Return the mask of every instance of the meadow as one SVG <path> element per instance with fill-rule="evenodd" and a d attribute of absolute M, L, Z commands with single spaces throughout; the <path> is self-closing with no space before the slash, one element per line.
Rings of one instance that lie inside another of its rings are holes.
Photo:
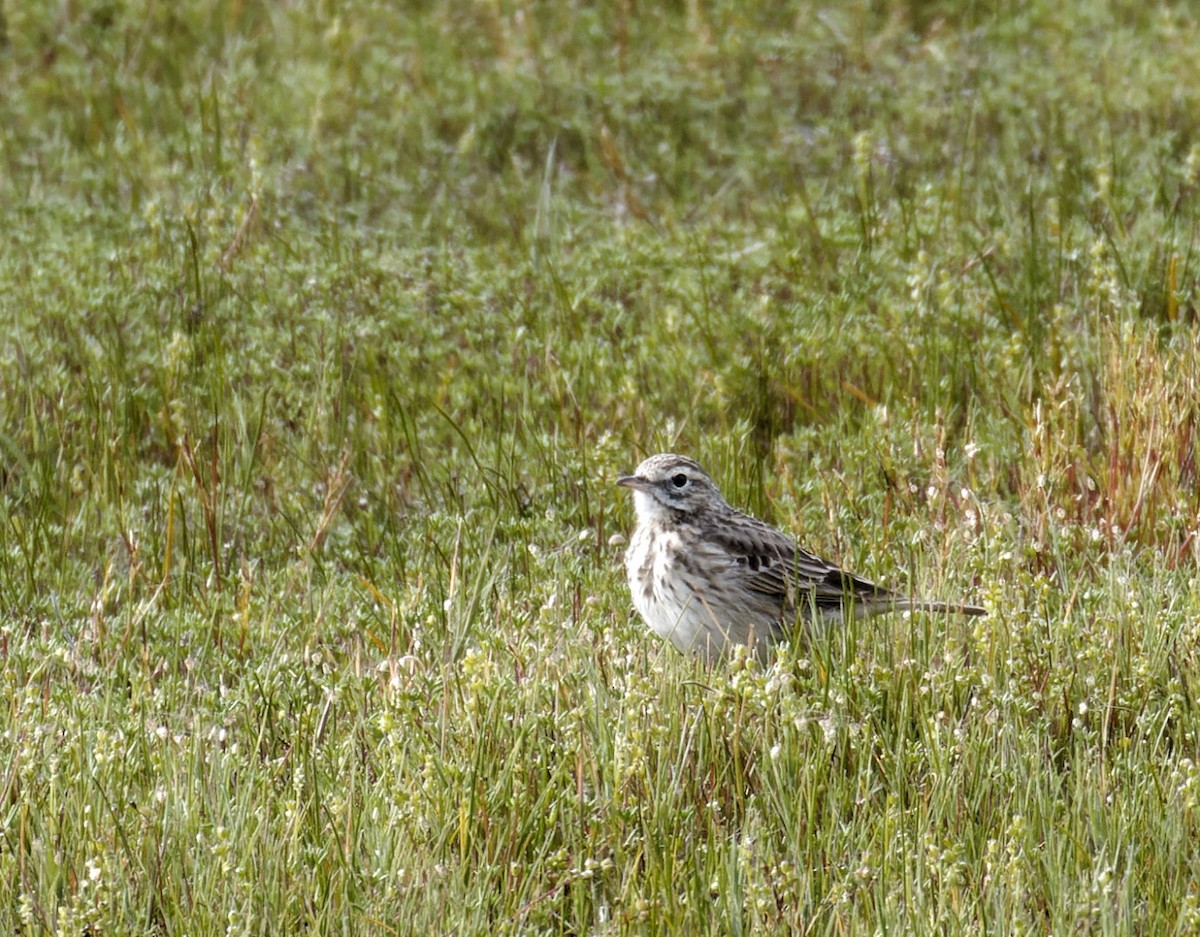
<path fill-rule="evenodd" d="M 615 3 L 41 0 L 0 5 L 0 324 L 0 933 L 28 935 L 509 934 L 1200 934 L 1200 412 L 1199 261 L 1200 23 L 1191 5 L 1104 0 Z M 633 511 L 616 478 L 664 449 L 700 459 L 731 502 L 793 533 L 808 548 L 903 591 L 986 604 L 987 618 L 888 615 L 792 642 L 766 667 L 740 657 L 706 668 L 648 634 L 634 613 L 620 562 Z"/>

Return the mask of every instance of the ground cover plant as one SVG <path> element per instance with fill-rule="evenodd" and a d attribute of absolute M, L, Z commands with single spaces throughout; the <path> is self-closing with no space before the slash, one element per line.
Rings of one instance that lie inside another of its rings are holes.
<path fill-rule="evenodd" d="M 1191 7 L 1127 2 L 647 4 L 221 2 L 0 4 L 0 195 L 6 230 L 0 270 L 0 932 L 18 934 L 1196 933 L 1200 928 L 1198 481 L 1197 182 L 1200 177 L 1200 30 Z M 730 499 L 862 574 L 928 595 L 986 603 L 986 619 L 896 616 L 859 622 L 784 649 L 769 668 L 739 659 L 707 669 L 650 637 L 634 617 L 619 561 L 633 513 L 613 481 L 649 453 L 672 448 L 699 458 Z"/>

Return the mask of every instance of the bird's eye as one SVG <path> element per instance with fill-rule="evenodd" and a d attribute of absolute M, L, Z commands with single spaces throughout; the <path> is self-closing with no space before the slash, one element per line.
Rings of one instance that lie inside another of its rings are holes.
<path fill-rule="evenodd" d="M 673 476 L 671 480 L 674 487 L 682 489 L 687 485 L 689 480 L 687 475 L 680 473 Z"/>

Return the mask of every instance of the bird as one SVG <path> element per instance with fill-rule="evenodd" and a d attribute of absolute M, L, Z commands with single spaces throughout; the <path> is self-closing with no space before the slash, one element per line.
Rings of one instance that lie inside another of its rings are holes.
<path fill-rule="evenodd" d="M 820 620 L 836 624 L 848 617 L 907 610 L 979 616 L 987 613 L 981 606 L 907 597 L 839 567 L 798 546 L 790 536 L 729 505 L 708 474 L 695 460 L 675 453 L 663 453 L 646 458 L 632 474 L 617 478 L 617 484 L 632 491 L 637 523 L 624 558 L 633 603 L 649 628 L 681 651 L 714 661 L 729 656 L 739 644 L 765 664 L 775 644 L 791 638 L 798 622 Z"/>

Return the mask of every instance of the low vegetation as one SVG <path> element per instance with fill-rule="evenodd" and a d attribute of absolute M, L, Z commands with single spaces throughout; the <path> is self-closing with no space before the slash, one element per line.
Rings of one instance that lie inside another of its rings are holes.
<path fill-rule="evenodd" d="M 1121 2 L 759 4 L 294 3 L 105 1 L 0 5 L 0 194 L 7 239 L 0 261 L 0 932 L 19 934 L 799 933 L 1186 934 L 1200 933 L 1200 544 L 1197 184 L 1200 179 L 1200 26 L 1191 7 Z M 703 462 L 729 498 L 860 573 L 921 594 L 986 603 L 986 619 L 892 615 L 795 641 L 768 668 L 740 658 L 708 669 L 649 636 L 634 615 L 619 561 L 633 515 L 614 479 L 659 450 L 685 451 Z"/>

